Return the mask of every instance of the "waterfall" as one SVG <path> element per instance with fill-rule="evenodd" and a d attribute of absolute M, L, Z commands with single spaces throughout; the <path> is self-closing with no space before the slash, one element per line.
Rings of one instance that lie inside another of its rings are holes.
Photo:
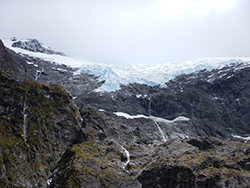
<path fill-rule="evenodd" d="M 41 75 L 44 71 L 44 68 L 42 66 L 42 70 L 38 70 L 36 71 L 35 80 L 37 80 Z"/>
<path fill-rule="evenodd" d="M 23 110 L 22 115 L 23 113 L 23 136 L 25 144 L 29 147 L 29 145 L 27 143 L 27 128 L 28 130 L 27 126 L 28 128 L 27 121 L 27 117 L 26 110 L 28 109 L 27 104 L 27 93 L 26 91 L 24 102 Z"/>
<path fill-rule="evenodd" d="M 151 116 L 151 97 L 148 98 L 149 102 L 148 111 L 149 116 Z"/>
<path fill-rule="evenodd" d="M 150 118 L 153 120 L 159 131 L 162 138 L 163 142 L 166 142 L 167 141 L 163 131 L 162 130 L 159 125 L 154 119 L 155 118 L 152 118 L 151 113 L 151 97 L 148 98 L 149 102 L 149 107 L 148 108 L 149 118 Z"/>
<path fill-rule="evenodd" d="M 52 181 L 52 178 L 49 178 L 47 181 L 47 188 L 49 188 Z"/>
<path fill-rule="evenodd" d="M 122 146 L 121 146 L 124 151 L 123 155 L 125 156 L 127 160 L 125 161 L 127 162 L 124 162 L 123 166 L 122 166 L 125 171 L 126 169 L 126 168 L 130 161 L 130 155 L 128 151 L 129 150 L 127 150 Z"/>
<path fill-rule="evenodd" d="M 167 141 L 163 131 L 162 130 L 159 125 L 155 120 L 153 120 L 159 131 L 162 137 L 163 142 L 166 142 Z"/>

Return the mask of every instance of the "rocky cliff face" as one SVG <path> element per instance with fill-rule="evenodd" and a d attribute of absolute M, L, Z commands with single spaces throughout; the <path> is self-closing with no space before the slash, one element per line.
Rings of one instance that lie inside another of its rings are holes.
<path fill-rule="evenodd" d="M 44 85 L 28 80 L 22 83 L 19 83 L 7 77 L 1 72 L 0 77 L 0 123 L 1 135 L 0 150 L 1 154 L 0 158 L 1 164 L 0 168 L 1 176 L 0 186 L 39 187 L 45 187 L 47 180 L 49 179 L 51 167 L 55 165 L 68 147 L 75 143 L 81 142 L 85 140 L 85 136 L 80 127 L 81 119 L 77 108 L 71 99 L 69 95 L 61 85 Z"/>
<path fill-rule="evenodd" d="M 98 93 L 93 91 L 104 83 L 98 81 L 97 77 L 85 73 L 75 74 L 76 69 L 24 55 L 18 54 L 4 47 L 0 40 L 0 171 L 0 187 L 134 187 L 248 187 L 250 180 L 249 168 L 250 148 L 248 138 L 233 138 L 231 134 L 243 136 L 249 134 L 249 75 L 249 67 L 242 64 L 235 64 L 211 71 L 202 71 L 186 75 L 182 75 L 167 83 L 167 88 L 154 87 L 138 84 L 131 84 L 127 86 L 121 86 L 121 90 L 109 93 Z"/>
<path fill-rule="evenodd" d="M 247 162 L 249 159 L 249 143 L 245 143 L 244 141 L 235 139 L 227 140 L 219 140 L 211 137 L 209 138 L 197 138 L 185 140 L 172 140 L 167 142 L 156 151 L 158 157 L 148 166 L 144 170 L 139 176 L 138 179 L 144 187 L 195 187 L 248 187 L 249 185 L 250 179 Z"/>

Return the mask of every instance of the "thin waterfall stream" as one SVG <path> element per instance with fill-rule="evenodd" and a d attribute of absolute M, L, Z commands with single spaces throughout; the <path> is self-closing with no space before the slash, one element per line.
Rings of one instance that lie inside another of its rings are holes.
<path fill-rule="evenodd" d="M 26 92 L 24 100 L 23 113 L 22 111 L 23 117 L 23 135 L 24 141 L 27 146 L 28 148 L 29 146 L 27 142 L 27 129 L 28 131 L 27 117 L 26 110 L 28 109 L 27 104 L 27 94 Z"/>
<path fill-rule="evenodd" d="M 148 108 L 149 118 L 150 118 L 153 120 L 159 131 L 162 138 L 162 141 L 165 142 L 167 141 L 163 131 L 162 130 L 159 125 L 154 119 L 155 118 L 152 118 L 151 111 L 151 97 L 148 98 L 149 102 L 149 107 Z"/>
<path fill-rule="evenodd" d="M 126 169 L 126 168 L 130 161 L 130 155 L 127 149 L 126 149 L 122 146 L 121 146 L 124 151 L 123 155 L 125 156 L 127 160 L 126 161 L 125 163 L 124 161 L 123 168 L 125 171 Z"/>

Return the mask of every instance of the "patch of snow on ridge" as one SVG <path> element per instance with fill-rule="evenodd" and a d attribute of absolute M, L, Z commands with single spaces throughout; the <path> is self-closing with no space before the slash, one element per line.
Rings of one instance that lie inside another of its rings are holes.
<path fill-rule="evenodd" d="M 127 118 L 128 119 L 142 118 L 151 119 L 154 121 L 163 123 L 170 124 L 180 121 L 189 121 L 190 119 L 186 117 L 182 116 L 178 116 L 178 117 L 172 120 L 168 120 L 160 117 L 150 116 L 146 116 L 141 114 L 133 116 L 123 112 L 114 112 L 114 114 L 118 116 Z"/>
<path fill-rule="evenodd" d="M 246 140 L 250 140 L 250 136 L 246 137 L 239 136 L 237 135 L 233 135 L 233 134 L 231 135 L 235 138 L 238 138 Z"/>
<path fill-rule="evenodd" d="M 115 115 L 127 118 L 128 119 L 142 118 L 149 118 L 147 116 L 143 115 L 139 114 L 141 115 L 132 116 L 126 113 L 120 112 L 114 112 Z"/>
<path fill-rule="evenodd" d="M 17 53 L 26 54 L 30 56 L 40 58 L 46 61 L 52 62 L 60 64 L 64 64 L 73 68 L 77 68 L 77 70 L 74 74 L 76 75 L 82 72 L 88 73 L 97 76 L 99 81 L 106 81 L 103 85 L 95 90 L 97 92 L 111 92 L 120 89 L 120 85 L 127 85 L 131 83 L 136 83 L 145 84 L 149 86 L 153 86 L 160 85 L 161 87 L 165 87 L 165 83 L 177 76 L 182 74 L 186 74 L 205 69 L 209 70 L 217 68 L 233 63 L 250 63 L 250 57 L 214 58 L 203 58 L 190 60 L 174 61 L 168 62 L 161 64 L 140 64 L 136 65 L 126 64 L 105 64 L 64 56 L 52 54 L 46 54 L 37 52 L 33 52 L 27 51 L 23 49 L 10 47 L 12 43 L 10 40 L 4 41 L 4 45 Z"/>

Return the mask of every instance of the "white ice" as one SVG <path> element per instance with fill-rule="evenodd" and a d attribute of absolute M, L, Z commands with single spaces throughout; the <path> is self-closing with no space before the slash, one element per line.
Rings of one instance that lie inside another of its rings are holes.
<path fill-rule="evenodd" d="M 246 137 L 239 136 L 237 135 L 233 135 L 233 134 L 231 135 L 235 138 L 238 138 L 246 140 L 250 140 L 250 136 Z"/>
<path fill-rule="evenodd" d="M 60 64 L 64 64 L 71 67 L 80 69 L 74 74 L 78 74 L 82 71 L 86 73 L 92 74 L 99 77 L 99 81 L 105 80 L 105 83 L 94 91 L 101 92 L 105 91 L 109 92 L 114 91 L 119 89 L 121 84 L 126 85 L 132 83 L 136 83 L 145 84 L 150 86 L 154 86 L 159 85 L 164 87 L 166 82 L 178 75 L 190 73 L 200 70 L 210 70 L 215 68 L 219 68 L 225 65 L 232 63 L 238 63 L 242 62 L 246 64 L 250 62 L 250 57 L 226 57 L 208 58 L 204 58 L 189 60 L 173 61 L 160 64 L 140 64 L 136 65 L 126 64 L 106 64 L 98 63 L 86 60 L 79 59 L 66 56 L 57 55 L 53 55 L 36 52 L 31 52 L 23 49 L 11 47 L 12 41 L 8 40 L 3 40 L 4 44 L 9 48 L 15 51 L 15 52 L 43 59 L 46 61 L 53 62 Z"/>

